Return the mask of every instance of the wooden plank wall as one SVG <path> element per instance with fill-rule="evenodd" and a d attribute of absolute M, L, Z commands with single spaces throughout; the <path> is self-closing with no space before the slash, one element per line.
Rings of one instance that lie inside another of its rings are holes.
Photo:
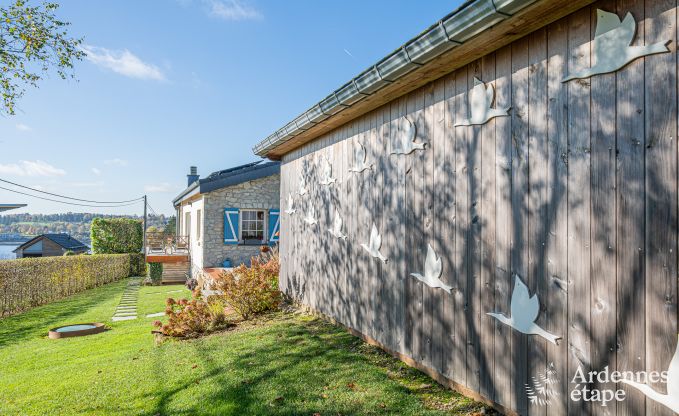
<path fill-rule="evenodd" d="M 281 195 L 283 207 L 289 192 L 294 195 L 297 213 L 281 217 L 281 288 L 296 299 L 480 395 L 522 415 L 671 415 L 671 411 L 623 384 L 596 383 L 592 388 L 625 389 L 627 400 L 606 405 L 568 400 L 576 370 L 666 370 L 677 346 L 677 150 L 677 0 L 602 0 L 347 124 L 283 157 Z M 639 59 L 618 72 L 562 84 L 565 74 L 593 65 L 597 8 L 635 16 L 638 24 L 635 46 L 669 39 L 671 52 Z M 562 338 L 558 345 L 515 331 L 485 314 L 492 311 L 508 314 L 516 273 L 540 299 L 539 325 Z M 511 107 L 509 116 L 495 119 L 483 126 L 453 127 L 468 114 L 468 95 L 476 76 L 496 87 L 496 108 Z M 429 243 L 443 259 L 443 281 L 453 287 L 452 294 L 425 286 L 408 274 L 422 271 Z M 417 125 L 417 140 L 428 142 L 426 151 L 405 156 L 389 155 L 402 132 L 401 117 L 406 116 Z M 531 404 L 525 387 L 549 367 L 555 370 L 554 396 L 548 405 Z M 381 252 L 390 259 L 386 265 L 368 256 L 360 244 L 368 242 L 373 222 L 383 235 Z M 374 169 L 358 174 L 349 173 L 357 144 L 362 144 Z M 321 161 L 327 157 L 339 182 L 327 188 L 319 185 Z M 338 209 L 343 218 L 347 241 L 337 240 L 327 232 Z M 311 227 L 301 220 L 313 203 L 320 224 Z M 306 175 L 310 195 L 298 195 L 300 175 Z"/>

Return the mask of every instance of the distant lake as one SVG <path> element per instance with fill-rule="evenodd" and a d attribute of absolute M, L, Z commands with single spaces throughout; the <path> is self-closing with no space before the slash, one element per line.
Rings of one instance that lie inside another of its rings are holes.
<path fill-rule="evenodd" d="M 14 259 L 15 255 L 12 251 L 16 249 L 17 248 L 19 244 L 13 245 L 4 245 L 0 244 L 0 260 L 10 259 Z"/>

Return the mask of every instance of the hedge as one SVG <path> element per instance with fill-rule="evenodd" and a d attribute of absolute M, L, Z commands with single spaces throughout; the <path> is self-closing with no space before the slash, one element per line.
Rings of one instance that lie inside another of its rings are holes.
<path fill-rule="evenodd" d="M 115 254 L 113 255 L 87 255 L 35 258 L 30 258 L 0 261 L 0 316 L 4 316 L 17 313 L 39 305 L 46 304 L 82 291 L 134 275 L 139 275 L 139 265 L 143 266 L 143 255 Z"/>
<path fill-rule="evenodd" d="M 149 277 L 153 285 L 158 285 L 162 283 L 163 265 L 162 263 L 149 263 Z"/>
<path fill-rule="evenodd" d="M 143 230 L 142 221 L 138 220 L 123 218 L 96 218 L 92 221 L 91 228 L 91 237 L 92 249 L 95 254 L 111 254 L 138 253 L 142 251 L 143 245 Z"/>

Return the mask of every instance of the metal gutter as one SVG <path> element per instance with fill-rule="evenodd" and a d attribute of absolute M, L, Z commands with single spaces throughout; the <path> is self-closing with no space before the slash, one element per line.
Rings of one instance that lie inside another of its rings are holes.
<path fill-rule="evenodd" d="M 456 47 L 515 14 L 538 0 L 471 0 L 369 68 L 364 71 L 292 121 L 254 146 L 254 153 L 265 158 L 269 152 L 302 132 L 350 107 L 435 58 Z"/>

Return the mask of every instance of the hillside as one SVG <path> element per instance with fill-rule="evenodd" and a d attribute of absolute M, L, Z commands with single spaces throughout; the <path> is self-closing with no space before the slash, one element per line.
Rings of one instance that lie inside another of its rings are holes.
<path fill-rule="evenodd" d="M 4 235 L 12 235 L 33 236 L 48 233 L 67 233 L 86 244 L 90 245 L 90 225 L 92 220 L 99 217 L 112 218 L 124 218 L 143 219 L 139 216 L 125 215 L 105 215 L 89 213 L 67 213 L 63 214 L 16 214 L 0 215 L 0 241 Z M 160 216 L 149 215 L 148 222 L 149 227 L 164 228 L 171 218 L 161 214 Z"/>

